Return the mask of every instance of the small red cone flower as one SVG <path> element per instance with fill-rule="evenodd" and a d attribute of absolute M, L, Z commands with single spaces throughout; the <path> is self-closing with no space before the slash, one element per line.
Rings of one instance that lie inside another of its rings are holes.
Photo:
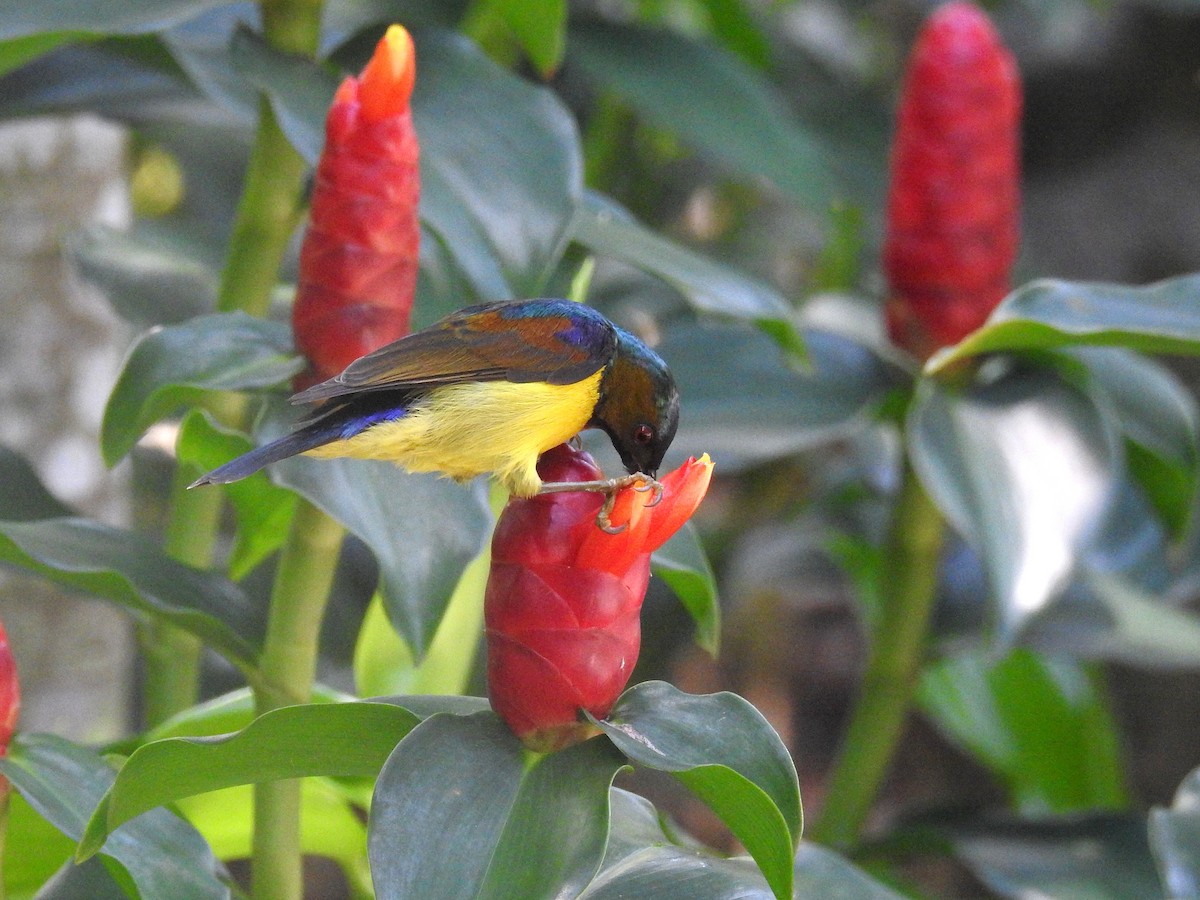
<path fill-rule="evenodd" d="M 1019 131 L 1022 99 L 1019 76 L 1014 61 L 985 14 L 969 2 L 950 2 L 931 15 L 917 38 L 903 86 L 891 159 L 891 176 L 883 262 L 890 289 L 886 310 L 888 330 L 893 342 L 923 359 L 979 327 L 1008 291 L 1019 239 Z"/>
<path fill-rule="evenodd" d="M 567 492 L 511 500 L 499 519 L 493 539 L 491 570 L 485 596 L 489 694 L 493 708 L 526 745 L 538 751 L 558 750 L 596 734 L 596 729 L 581 716 L 581 710 L 603 719 L 629 680 L 640 649 L 640 611 L 650 576 L 650 554 L 668 540 L 696 510 L 708 487 L 713 465 L 706 456 L 688 461 L 661 479 L 665 490 L 659 505 L 646 507 L 652 496 L 629 488 L 621 492 L 611 515 L 612 524 L 626 526 L 618 535 L 603 532 L 594 522 L 603 499 L 597 493 Z M 588 453 L 562 444 L 542 455 L 537 471 L 547 481 L 587 481 L 604 477 Z"/>
<path fill-rule="evenodd" d="M 401 25 L 390 26 L 359 78 L 346 77 L 336 93 L 327 118 L 325 145 L 316 171 L 310 216 L 300 255 L 298 287 L 292 317 L 296 347 L 309 360 L 309 369 L 296 378 L 297 390 L 336 375 L 357 358 L 408 333 L 419 262 L 418 200 L 419 196 L 418 144 L 409 103 L 415 77 L 415 57 L 411 37 Z"/>
<path fill-rule="evenodd" d="M 20 693 L 15 661 L 8 644 L 7 635 L 2 623 L 0 623 L 0 756 L 5 756 L 15 730 L 20 711 Z M 7 779 L 0 775 L 0 802 L 7 796 L 9 788 Z"/>

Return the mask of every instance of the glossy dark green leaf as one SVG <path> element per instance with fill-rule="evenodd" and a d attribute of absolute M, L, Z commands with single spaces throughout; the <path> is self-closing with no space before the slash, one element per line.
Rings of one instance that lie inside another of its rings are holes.
<path fill-rule="evenodd" d="M 150 325 L 181 322 L 211 310 L 216 298 L 216 272 L 213 267 L 177 248 L 141 235 L 97 225 L 73 234 L 68 240 L 68 252 L 81 276 L 103 292 L 120 315 L 130 321 Z"/>
<path fill-rule="evenodd" d="M 205 842 L 193 828 L 173 813 L 160 809 L 110 836 L 99 851 L 123 867 L 137 888 L 139 896 L 148 900 L 184 900 L 188 898 L 226 898 L 230 892 L 221 879 L 223 873 Z M 81 839 L 89 815 L 114 780 L 114 773 L 97 754 L 52 735 L 22 735 L 12 744 L 7 757 L 0 759 L 0 771 L 33 807 L 63 833 L 74 840 Z"/>
<path fill-rule="evenodd" d="M 997 605 L 995 617 L 999 639 L 1009 641 L 1068 584 L 1115 495 L 1122 458 L 1119 442 L 1110 425 L 1086 396 L 1049 369 L 1038 369 L 1017 364 L 959 393 L 929 380 L 923 382 L 907 424 L 908 443 L 913 463 L 925 487 L 947 518 L 981 555 Z"/>
<path fill-rule="evenodd" d="M 89 900 L 128 900 L 129 895 L 105 866 L 101 858 L 97 857 L 78 864 L 68 860 L 37 893 L 37 900 L 78 900 L 83 897 Z"/>
<path fill-rule="evenodd" d="M 87 37 L 83 32 L 52 32 L 35 34 L 9 39 L 0 39 L 0 77 L 5 74 L 67 43 Z"/>
<path fill-rule="evenodd" d="M 823 211 L 833 195 L 829 162 L 822 147 L 796 118 L 772 85 L 761 74 L 724 49 L 689 38 L 677 32 L 640 26 L 587 22 L 570 27 L 571 59 L 579 64 L 593 80 L 615 91 L 652 123 L 677 134 L 694 147 L 720 161 L 742 176 L 765 177 L 781 190 L 810 207 Z"/>
<path fill-rule="evenodd" d="M 73 860 L 76 843 L 57 829 L 37 812 L 19 792 L 10 792 L 7 831 L 0 867 L 6 897 L 32 897 L 38 888 L 51 878 L 62 864 Z"/>
<path fill-rule="evenodd" d="M 254 668 L 264 629 L 260 614 L 237 585 L 216 574 L 193 569 L 166 556 L 158 546 L 143 536 L 82 519 L 59 518 L 28 522 L 0 522 L 0 561 L 31 570 L 58 584 L 114 602 L 133 611 L 160 618 L 200 637 L 205 643 L 245 670 Z"/>
<path fill-rule="evenodd" d="M 1059 820 L 1025 821 L 981 827 L 951 835 L 955 853 L 992 892 L 1007 900 L 1027 900 L 1031 897 L 1084 898 L 1091 900 L 1159 900 L 1163 897 L 1148 847 L 1144 819 L 1139 816 L 1104 816 Z"/>
<path fill-rule="evenodd" d="M 21 455 L 5 447 L 0 446 L 0 520 L 25 521 L 70 516 L 73 512 L 46 489 L 32 465 Z"/>
<path fill-rule="evenodd" d="M 473 44 L 461 37 L 435 29 L 414 32 L 420 74 L 413 95 L 414 122 L 421 142 L 421 218 L 438 234 L 482 300 L 535 295 L 552 269 L 568 237 L 571 220 L 582 193 L 582 166 L 577 134 L 571 114 L 549 90 L 529 85 L 485 58 Z M 273 52 L 245 29 L 235 36 L 232 55 L 240 71 L 270 96 L 288 137 L 308 160 L 314 163 L 324 142 L 324 118 L 337 80 L 315 64 Z"/>
<path fill-rule="evenodd" d="M 694 527 L 689 523 L 670 540 L 652 555 L 652 571 L 672 588 L 695 623 L 697 643 L 715 657 L 719 651 L 721 612 L 715 576 Z"/>
<path fill-rule="evenodd" d="M 802 829 L 802 814 L 796 773 L 790 755 L 773 729 L 753 706 L 735 694 L 688 695 L 663 682 L 647 682 L 625 691 L 606 720 L 595 722 L 633 763 L 670 772 L 705 802 L 723 820 L 755 860 L 778 898 L 791 897 L 793 853 Z"/>
<path fill-rule="evenodd" d="M 566 40 L 567 6 L 566 0 L 497 0 L 496 7 L 504 21 L 542 76 L 547 77 L 553 74 L 562 60 Z"/>
<path fill-rule="evenodd" d="M 652 897 L 656 900 L 721 900 L 732 897 L 748 900 L 768 900 L 774 896 L 762 875 L 750 858 L 725 859 L 697 846 L 682 846 L 664 831 L 658 813 L 648 801 L 637 795 L 615 788 L 611 792 L 611 823 L 608 845 L 600 871 L 581 896 L 587 900 L 615 900 L 633 897 Z"/>
<path fill-rule="evenodd" d="M 272 468 L 275 481 L 298 492 L 361 538 L 373 551 L 380 565 L 381 588 L 390 619 L 419 657 L 424 654 L 464 568 L 480 552 L 489 532 L 491 516 L 483 483 L 465 486 L 431 475 L 409 475 L 389 463 L 347 459 L 317 460 L 294 457 Z"/>
<path fill-rule="evenodd" d="M 666 463 L 674 466 L 687 457 L 708 451 L 722 472 L 736 471 L 743 466 L 790 455 L 858 432 L 870 423 L 875 406 L 902 380 L 898 371 L 865 346 L 827 331 L 805 331 L 809 362 L 793 368 L 786 355 L 765 334 L 746 327 L 685 324 L 668 329 L 658 351 L 670 365 L 684 398 L 679 429 Z"/>
<path fill-rule="evenodd" d="M 295 494 L 272 483 L 264 472 L 260 472 L 228 485 L 224 489 L 235 512 L 236 526 L 234 542 L 228 562 L 229 576 L 236 580 L 241 579 L 286 542 L 290 523 L 298 502 Z M 181 423 L 176 449 L 178 464 L 192 466 L 196 477 L 251 449 L 253 444 L 244 435 L 220 429 L 205 413 L 193 409 Z"/>
<path fill-rule="evenodd" d="M 791 307 L 783 297 L 769 285 L 676 244 L 641 225 L 625 210 L 612 200 L 594 192 L 587 192 L 573 222 L 572 238 L 598 255 L 616 259 L 657 276 L 680 292 L 698 312 L 754 321 L 781 338 L 794 331 Z M 780 341 L 787 349 L 795 349 L 802 345 L 798 337 Z"/>
<path fill-rule="evenodd" d="M 1101 283 L 1073 282 L 1046 279 L 1034 281 L 1009 295 L 993 313 L 986 324 L 953 347 L 942 350 L 927 362 L 927 371 L 938 371 L 956 360 L 989 352 L 1085 345 L 1119 346 L 1148 352 L 1190 354 L 1200 353 L 1200 275 L 1188 275 L 1141 287 Z"/>
<path fill-rule="evenodd" d="M 795 898 L 824 897 L 839 900 L 900 900 L 902 895 L 880 883 L 836 852 L 811 842 L 802 842 L 798 849 L 795 862 L 795 885 L 794 894 Z"/>
<path fill-rule="evenodd" d="M 1116 422 L 1131 445 L 1129 463 L 1138 480 L 1175 535 L 1182 534 L 1190 518 L 1196 491 L 1197 466 L 1200 461 L 1198 442 L 1200 419 L 1195 398 L 1175 374 L 1153 359 L 1117 348 L 1076 348 L 1068 353 L 1084 365 L 1091 385 L 1111 406 Z"/>
<path fill-rule="evenodd" d="M 1149 821 L 1149 839 L 1161 880 L 1168 896 L 1180 900 L 1200 898 L 1200 768 L 1191 772 L 1179 786 L 1170 808 L 1157 807 L 1151 810 Z"/>
<path fill-rule="evenodd" d="M 188 796 L 238 785 L 315 775 L 374 776 L 402 737 L 416 725 L 418 718 L 403 708 L 387 703 L 358 702 L 354 703 L 325 703 L 286 707 L 268 712 L 234 735 L 162 739 L 142 746 L 130 756 L 92 815 L 79 850 L 81 857 L 93 854 L 120 825 L 149 810 Z"/>
<path fill-rule="evenodd" d="M 942 730 L 997 774 L 1007 785 L 1017 806 L 1028 814 L 1063 813 L 1122 807 L 1127 801 L 1116 725 L 1085 666 L 1069 658 L 1051 659 L 1021 648 L 998 660 L 984 652 L 966 653 L 937 662 L 923 670 L 917 701 Z"/>
<path fill-rule="evenodd" d="M 127 0 L 74 0 L 70 3 L 47 3 L 36 0 L 7 0 L 0 24 L 0 39 L 47 32 L 78 31 L 106 34 L 139 34 L 161 30 L 224 3 L 229 0 Z"/>
<path fill-rule="evenodd" d="M 378 777 L 369 824 L 369 850 L 374 884 L 380 900 L 414 897 L 526 898 L 575 897 L 592 878 L 603 858 L 609 825 L 609 788 L 624 761 L 606 741 L 594 740 L 528 761 L 520 743 L 491 712 L 468 716 L 434 715 L 415 728 L 396 748 Z"/>
<path fill-rule="evenodd" d="M 206 315 L 181 324 L 151 330 L 134 343 L 106 407 L 100 440 L 105 459 L 111 466 L 125 456 L 150 425 L 202 397 L 205 391 L 239 390 L 268 387 L 282 383 L 303 368 L 303 361 L 292 354 L 290 331 L 285 325 L 254 318 L 240 312 Z"/>

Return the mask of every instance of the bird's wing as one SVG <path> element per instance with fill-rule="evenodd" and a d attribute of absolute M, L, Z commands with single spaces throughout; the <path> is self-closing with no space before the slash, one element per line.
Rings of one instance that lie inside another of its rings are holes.
<path fill-rule="evenodd" d="M 395 390 L 423 390 L 442 385 L 474 381 L 544 382 L 554 384 L 569 384 L 590 376 L 610 361 L 616 352 L 616 336 L 612 325 L 595 311 L 568 301 L 529 301 L 485 304 L 458 311 L 422 331 L 407 336 L 357 360 L 336 377 L 293 396 L 293 403 L 313 403 L 364 391 Z"/>

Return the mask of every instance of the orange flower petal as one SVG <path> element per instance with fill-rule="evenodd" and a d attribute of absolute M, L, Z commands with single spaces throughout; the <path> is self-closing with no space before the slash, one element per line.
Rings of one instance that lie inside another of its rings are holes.
<path fill-rule="evenodd" d="M 667 474 L 661 480 L 664 486 L 663 497 L 659 505 L 650 509 L 651 523 L 646 539 L 645 552 L 653 552 L 673 536 L 695 512 L 706 493 L 712 476 L 713 464 L 707 453 L 699 459 L 691 458 L 678 468 Z"/>
<path fill-rule="evenodd" d="M 391 25 L 379 42 L 373 55 L 359 78 L 359 97 L 361 104 L 361 115 L 365 121 L 374 122 L 407 112 L 415 78 L 415 53 L 411 37 L 403 26 Z"/>

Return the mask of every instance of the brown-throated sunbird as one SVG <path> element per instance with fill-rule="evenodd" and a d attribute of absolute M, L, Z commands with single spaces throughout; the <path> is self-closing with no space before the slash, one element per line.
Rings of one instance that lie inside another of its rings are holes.
<path fill-rule="evenodd" d="M 242 455 L 198 479 L 192 486 L 236 482 L 269 464 L 297 454 L 388 460 L 412 472 L 438 472 L 461 481 L 492 472 L 515 496 L 524 497 L 552 491 L 591 490 L 609 495 L 599 521 L 604 528 L 615 491 L 632 483 L 661 490 L 654 478 L 677 429 L 680 396 L 670 371 L 662 359 L 634 335 L 618 327 L 594 309 L 565 299 L 492 302 L 465 308 L 358 359 L 337 376 L 293 396 L 293 404 L 319 404 L 294 432 Z M 591 483 L 543 483 L 535 469 L 539 455 L 591 426 L 605 430 L 630 475 Z"/>

